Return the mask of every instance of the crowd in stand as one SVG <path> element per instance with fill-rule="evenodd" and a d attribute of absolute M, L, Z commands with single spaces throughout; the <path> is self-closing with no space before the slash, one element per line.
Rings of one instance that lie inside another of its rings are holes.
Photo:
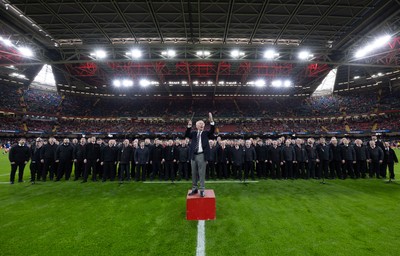
<path fill-rule="evenodd" d="M 210 141 L 210 153 L 208 157 L 206 179 L 233 179 L 244 180 L 257 178 L 262 179 L 309 179 L 386 178 L 389 170 L 389 178 L 394 179 L 393 165 L 399 161 L 390 143 L 377 140 L 376 136 L 372 136 L 371 140 L 363 142 L 359 139 L 352 141 L 346 138 L 338 139 L 332 137 L 329 142 L 322 138 L 316 141 L 312 137 L 306 140 L 281 137 L 275 140 L 270 139 L 224 140 L 220 137 Z M 52 136 L 47 141 L 39 137 L 28 145 L 23 138 L 9 150 L 9 159 L 12 167 L 10 182 L 14 184 L 17 167 L 19 170 L 18 182 L 22 182 L 25 165 L 30 161 L 31 182 L 51 180 L 59 181 L 63 178 L 68 181 L 71 177 L 86 183 L 91 175 L 92 181 L 102 180 L 104 182 L 118 180 L 122 182 L 131 180 L 140 181 L 159 179 L 173 182 L 177 179 L 184 179 L 188 180 L 190 176 L 189 139 L 163 140 L 156 139 L 152 142 L 149 138 L 142 141 L 126 139 L 118 142 L 112 138 L 106 142 L 95 137 L 75 139 L 70 142 L 68 138 L 58 141 Z"/>

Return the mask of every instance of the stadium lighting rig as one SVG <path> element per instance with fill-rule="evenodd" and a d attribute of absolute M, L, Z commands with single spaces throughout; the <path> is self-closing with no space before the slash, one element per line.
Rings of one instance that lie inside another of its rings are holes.
<path fill-rule="evenodd" d="M 126 52 L 126 55 L 129 56 L 134 59 L 138 59 L 142 57 L 142 53 L 141 50 L 137 49 L 133 49 L 128 52 Z"/>
<path fill-rule="evenodd" d="M 245 53 L 239 50 L 235 49 L 236 50 L 232 50 L 230 55 L 231 55 L 232 58 L 237 58 L 241 57 L 245 55 Z"/>
<path fill-rule="evenodd" d="M 151 83 L 149 80 L 145 79 L 141 79 L 139 83 L 140 85 L 140 86 L 144 87 L 148 87 Z"/>
<path fill-rule="evenodd" d="M 271 60 L 276 58 L 279 57 L 279 53 L 275 52 L 274 50 L 270 49 L 271 50 L 266 50 L 264 53 L 263 57 L 266 59 Z"/>
<path fill-rule="evenodd" d="M 172 58 L 176 56 L 176 51 L 174 50 L 170 50 L 172 49 L 165 51 L 161 52 L 161 56 L 162 55 L 168 58 Z"/>
<path fill-rule="evenodd" d="M 93 56 L 98 59 L 103 59 L 107 57 L 107 53 L 103 50 L 97 50 L 94 52 L 89 54 L 92 56 Z"/>
<path fill-rule="evenodd" d="M 359 58 L 363 58 L 365 57 L 372 52 L 386 45 L 390 41 L 392 37 L 389 35 L 385 35 L 375 39 L 372 43 L 366 45 L 357 51 L 356 52 L 354 56 L 359 59 Z"/>
<path fill-rule="evenodd" d="M 299 51 L 298 58 L 301 60 L 308 60 L 312 58 L 313 57 L 315 56 L 308 51 L 301 51 L 300 53 Z"/>
<path fill-rule="evenodd" d="M 271 86 L 278 88 L 285 87 L 287 88 L 292 86 L 292 82 L 289 80 L 282 80 L 279 79 L 272 81 Z"/>
<path fill-rule="evenodd" d="M 31 57 L 33 56 L 33 52 L 30 48 L 26 47 L 19 47 L 18 50 L 23 56 L 27 57 Z"/>
<path fill-rule="evenodd" d="M 210 51 L 197 51 L 196 54 L 197 56 L 202 57 L 207 57 L 211 55 Z"/>
<path fill-rule="evenodd" d="M 123 87 L 127 88 L 128 87 L 132 87 L 134 83 L 133 82 L 131 79 L 117 79 L 113 80 L 113 86 L 119 88 L 119 87 Z"/>

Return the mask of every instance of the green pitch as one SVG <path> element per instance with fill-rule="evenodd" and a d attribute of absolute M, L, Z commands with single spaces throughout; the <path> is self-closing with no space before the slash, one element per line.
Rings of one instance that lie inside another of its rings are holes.
<path fill-rule="evenodd" d="M 148 184 L 132 182 L 120 185 L 116 183 L 91 183 L 82 184 L 73 181 L 56 183 L 52 182 L 29 184 L 29 166 L 25 170 L 25 182 L 8 185 L 10 167 L 6 156 L 0 154 L 0 239 L 0 255 L 186 255 L 196 255 L 197 221 L 185 221 L 185 194 L 190 187 L 190 183 L 164 184 Z M 326 185 L 314 180 L 279 181 L 269 180 L 246 185 L 237 183 L 217 184 L 207 184 L 208 188 L 214 189 L 217 199 L 217 221 L 206 221 L 206 255 L 353 255 L 400 255 L 400 182 L 388 184 L 378 179 L 348 180 L 328 180 Z M 396 175 L 400 180 L 400 167 L 396 164 Z"/>

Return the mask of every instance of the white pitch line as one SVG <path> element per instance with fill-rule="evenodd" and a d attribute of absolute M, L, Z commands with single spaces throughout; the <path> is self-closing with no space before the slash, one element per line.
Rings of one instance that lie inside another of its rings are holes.
<path fill-rule="evenodd" d="M 205 221 L 203 220 L 199 220 L 198 223 L 197 241 L 196 256 L 205 256 Z"/>
<path fill-rule="evenodd" d="M 11 174 L 0 174 L 0 176 L 9 176 Z"/>
<path fill-rule="evenodd" d="M 238 181 L 232 180 L 222 180 L 220 181 L 206 181 L 206 183 L 211 183 L 215 184 L 220 183 L 257 183 L 260 181 L 245 181 L 245 182 L 237 180 Z M 142 183 L 147 184 L 170 184 L 173 182 L 169 181 L 145 181 Z M 173 183 L 189 183 L 191 184 L 193 182 L 189 181 L 176 181 Z"/>

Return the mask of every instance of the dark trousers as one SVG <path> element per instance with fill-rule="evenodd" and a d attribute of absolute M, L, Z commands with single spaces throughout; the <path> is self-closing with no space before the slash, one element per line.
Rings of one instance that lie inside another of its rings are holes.
<path fill-rule="evenodd" d="M 75 163 L 75 169 L 74 171 L 75 175 L 75 179 L 73 180 L 78 180 L 82 175 L 83 177 L 84 169 L 85 166 L 83 160 L 77 160 Z"/>
<path fill-rule="evenodd" d="M 206 179 L 213 178 L 215 178 L 216 172 L 216 166 L 215 162 L 211 161 L 209 161 L 207 165 L 206 174 Z"/>
<path fill-rule="evenodd" d="M 235 177 L 237 179 L 242 180 L 243 176 L 243 170 L 242 165 L 233 164 L 232 167 L 233 177 Z"/>
<path fill-rule="evenodd" d="M 83 176 L 84 181 L 87 181 L 88 177 L 90 172 L 92 172 L 92 180 L 95 181 L 97 180 L 97 167 L 96 160 L 94 159 L 87 159 L 87 162 L 85 166 L 84 177 Z"/>
<path fill-rule="evenodd" d="M 144 181 L 146 180 L 146 173 L 147 169 L 146 166 L 148 165 L 144 164 L 137 164 L 136 167 L 135 180 L 138 181 L 140 180 L 140 175 L 141 173 L 142 181 Z"/>
<path fill-rule="evenodd" d="M 119 181 L 128 180 L 131 178 L 130 169 L 130 164 L 128 163 L 120 163 L 119 166 L 120 170 L 119 171 L 119 177 L 118 175 Z M 131 171 L 134 173 L 134 170 Z"/>
<path fill-rule="evenodd" d="M 258 162 L 256 166 L 256 170 L 258 178 L 266 177 L 267 173 L 266 175 L 266 165 L 265 161 L 262 161 L 262 160 Z"/>
<path fill-rule="evenodd" d="M 152 164 L 152 172 L 150 176 L 150 180 L 152 180 L 157 177 L 156 176 L 160 175 L 161 175 L 161 171 L 162 168 L 161 161 L 153 161 Z M 163 178 L 160 176 L 160 180 Z"/>
<path fill-rule="evenodd" d="M 174 181 L 175 177 L 175 175 L 174 162 L 172 161 L 167 161 L 164 163 L 165 171 L 165 175 L 164 180 L 172 179 L 170 180 L 173 181 Z"/>
<path fill-rule="evenodd" d="M 380 164 L 380 175 L 382 178 L 386 178 L 386 162 L 382 162 L 384 163 Z"/>
<path fill-rule="evenodd" d="M 353 165 L 353 161 L 349 160 L 345 160 L 345 163 L 343 165 L 343 175 L 345 179 L 348 174 L 351 178 L 355 178 L 354 173 Z"/>
<path fill-rule="evenodd" d="M 282 177 L 280 162 L 272 162 L 271 165 L 271 178 L 276 179 L 281 179 Z"/>
<path fill-rule="evenodd" d="M 328 178 L 329 176 L 328 169 L 329 171 L 329 160 L 321 160 L 319 163 L 318 178 L 322 178 L 322 175 L 324 178 Z"/>
<path fill-rule="evenodd" d="M 306 178 L 315 178 L 316 161 L 314 160 L 310 160 L 307 165 L 307 174 Z"/>
<path fill-rule="evenodd" d="M 365 178 L 367 169 L 367 164 L 366 160 L 359 160 L 357 161 L 356 162 L 355 175 L 356 177 L 360 177 Z"/>
<path fill-rule="evenodd" d="M 42 164 L 39 162 L 34 162 L 36 163 L 31 162 L 30 165 L 31 178 L 31 182 L 35 182 L 36 180 L 40 180 L 42 175 Z"/>
<path fill-rule="evenodd" d="M 45 159 L 43 168 L 42 177 L 42 178 L 44 182 L 47 178 L 47 174 L 49 174 L 50 181 L 51 180 L 53 180 L 56 169 L 56 164 L 54 160 L 52 159 Z"/>
<path fill-rule="evenodd" d="M 369 166 L 370 168 L 369 172 L 369 176 L 372 177 L 375 175 L 377 179 L 378 178 L 380 177 L 380 163 L 375 161 L 371 161 Z"/>
<path fill-rule="evenodd" d="M 115 166 L 115 162 L 104 162 L 103 165 L 103 170 L 102 181 L 106 181 L 108 178 L 112 181 L 116 180 L 115 179 L 116 171 Z M 129 164 L 128 165 L 129 167 Z"/>
<path fill-rule="evenodd" d="M 387 163 L 386 161 L 385 170 L 388 168 L 389 169 L 390 179 L 394 179 L 395 178 L 394 169 L 394 162 L 390 163 Z"/>
<path fill-rule="evenodd" d="M 293 162 L 291 161 L 285 161 L 285 177 L 289 179 L 293 179 L 294 178 L 293 169 Z"/>
<path fill-rule="evenodd" d="M 218 165 L 218 178 L 220 179 L 222 178 L 227 179 L 228 177 L 227 167 L 227 163 L 225 162 L 219 162 Z"/>
<path fill-rule="evenodd" d="M 178 165 L 178 172 L 181 178 L 186 178 L 184 179 L 189 180 L 189 163 L 187 162 L 179 162 Z"/>
<path fill-rule="evenodd" d="M 18 167 L 18 182 L 22 182 L 23 180 L 23 176 L 25 165 L 25 163 L 24 162 L 20 163 L 16 162 L 15 164 L 11 164 L 10 182 L 14 182 L 15 180 L 15 175 Z"/>
<path fill-rule="evenodd" d="M 249 174 L 250 174 L 252 179 L 256 178 L 254 176 L 254 162 L 252 161 L 245 161 L 244 167 L 245 171 L 245 174 L 244 172 L 245 179 L 248 179 Z"/>
<path fill-rule="evenodd" d="M 299 178 L 305 178 L 307 177 L 306 170 L 306 163 L 304 162 L 297 162 L 295 166 L 295 171 L 294 176 L 296 179 Z"/>
<path fill-rule="evenodd" d="M 331 162 L 330 167 L 330 177 L 333 178 L 334 178 L 336 174 L 337 178 L 343 178 L 342 167 L 342 163 L 339 159 L 339 161 L 335 161 L 335 160 Z"/>
<path fill-rule="evenodd" d="M 68 161 L 60 161 L 58 165 L 57 174 L 57 176 L 56 180 L 60 180 L 65 173 L 65 180 L 69 180 L 71 173 L 71 168 L 72 162 Z"/>

